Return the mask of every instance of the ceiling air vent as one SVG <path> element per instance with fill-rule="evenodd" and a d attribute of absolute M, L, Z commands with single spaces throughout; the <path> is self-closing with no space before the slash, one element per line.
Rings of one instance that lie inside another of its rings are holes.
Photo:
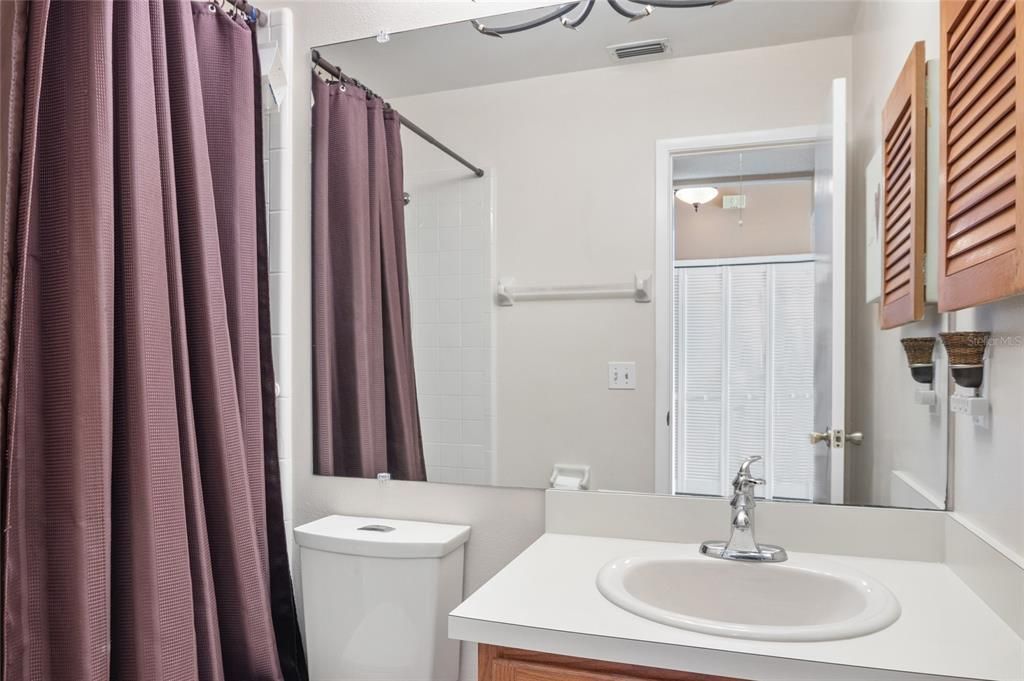
<path fill-rule="evenodd" d="M 671 50 L 667 39 L 656 39 L 608 46 L 607 50 L 613 61 L 651 59 L 663 55 L 670 54 Z"/>

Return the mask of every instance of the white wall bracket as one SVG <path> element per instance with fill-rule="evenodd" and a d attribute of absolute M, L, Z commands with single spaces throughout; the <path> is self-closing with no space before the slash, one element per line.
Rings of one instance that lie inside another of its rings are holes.
<path fill-rule="evenodd" d="M 975 426 L 987 427 L 990 410 L 989 398 L 960 393 L 958 387 L 958 392 L 953 394 L 950 398 L 950 412 L 971 417 Z"/>
<path fill-rule="evenodd" d="M 497 284 L 496 301 L 499 306 L 512 306 L 517 302 L 545 300 L 621 299 L 631 299 L 638 303 L 649 303 L 652 299 L 653 278 L 651 272 L 635 272 L 632 284 L 563 285 L 535 286 L 516 286 L 513 278 L 500 278 Z"/>
<path fill-rule="evenodd" d="M 938 400 L 937 393 L 931 385 L 927 388 L 920 388 L 915 391 L 914 400 L 915 404 L 926 405 L 933 408 L 937 404 Z"/>

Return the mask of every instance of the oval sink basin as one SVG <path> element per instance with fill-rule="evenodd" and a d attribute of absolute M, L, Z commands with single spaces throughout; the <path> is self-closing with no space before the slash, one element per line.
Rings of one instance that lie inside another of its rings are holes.
<path fill-rule="evenodd" d="M 623 558 L 605 565 L 598 574 L 597 585 L 601 593 L 615 605 L 649 620 L 702 633 L 737 638 L 778 641 L 821 641 L 851 638 L 879 631 L 899 619 L 901 608 L 893 594 L 876 580 L 825 560 L 803 556 L 781 563 L 744 563 L 696 555 L 675 559 L 653 558 Z"/>

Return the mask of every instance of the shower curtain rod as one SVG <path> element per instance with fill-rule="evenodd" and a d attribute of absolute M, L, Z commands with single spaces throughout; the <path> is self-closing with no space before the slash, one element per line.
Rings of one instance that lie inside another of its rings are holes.
<path fill-rule="evenodd" d="M 411 121 L 399 113 L 399 118 L 402 125 L 470 170 L 477 177 L 484 177 L 484 169 L 477 167 L 460 155 L 442 143 Z M 338 68 L 322 57 L 318 51 L 314 49 L 311 53 L 311 57 L 314 64 L 325 71 L 333 77 L 341 81 L 352 84 L 362 89 L 372 96 L 378 96 L 368 87 L 359 81 L 346 75 Z"/>

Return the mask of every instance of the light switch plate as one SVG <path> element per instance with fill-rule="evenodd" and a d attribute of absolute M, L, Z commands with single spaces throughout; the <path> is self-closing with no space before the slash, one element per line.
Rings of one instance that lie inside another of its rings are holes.
<path fill-rule="evenodd" d="M 636 390 L 636 362 L 608 362 L 608 388 L 611 390 Z"/>
<path fill-rule="evenodd" d="M 723 209 L 729 210 L 732 209 L 746 209 L 746 196 L 742 194 L 737 194 L 735 195 L 723 195 Z"/>

